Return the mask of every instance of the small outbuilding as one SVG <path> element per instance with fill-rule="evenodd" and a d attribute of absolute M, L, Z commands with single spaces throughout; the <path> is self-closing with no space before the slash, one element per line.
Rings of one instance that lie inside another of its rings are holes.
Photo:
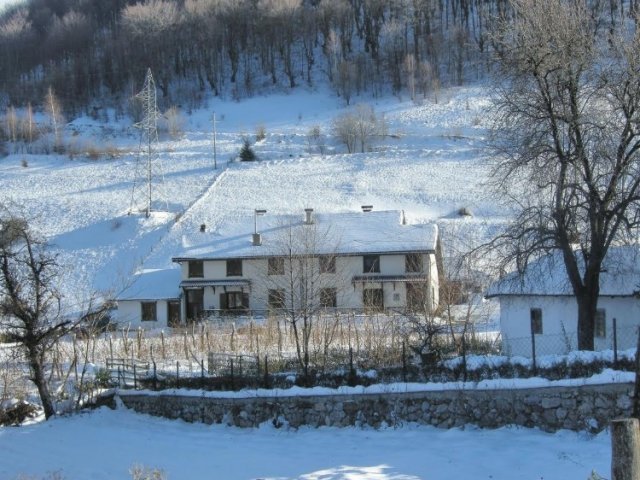
<path fill-rule="evenodd" d="M 536 355 L 566 354 L 577 349 L 577 329 L 578 307 L 560 252 L 544 256 L 529 264 L 523 273 L 514 272 L 507 275 L 490 287 L 486 296 L 498 298 L 500 305 L 500 326 L 503 348 L 508 354 L 528 357 L 532 356 L 534 345 Z M 635 347 L 637 340 L 637 328 L 640 322 L 640 249 L 635 245 L 611 247 L 605 261 L 600 277 L 600 292 L 594 332 L 594 348 L 599 351 L 613 349 L 615 344 L 618 350 Z"/>

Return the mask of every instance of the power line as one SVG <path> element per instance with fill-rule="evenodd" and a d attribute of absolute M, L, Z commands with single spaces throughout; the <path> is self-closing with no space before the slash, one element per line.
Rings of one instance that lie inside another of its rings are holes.
<path fill-rule="evenodd" d="M 136 162 L 136 169 L 130 205 L 129 214 L 135 211 L 140 212 L 144 211 L 147 218 L 149 217 L 153 206 L 153 194 L 157 193 L 160 197 L 160 187 L 164 182 L 163 175 L 157 153 L 158 138 L 157 121 L 160 116 L 157 106 L 156 88 L 150 67 L 147 72 L 143 89 L 134 97 L 142 109 L 142 120 L 133 126 L 141 130 L 139 147 Z M 153 185 L 156 187 L 154 192 Z"/>

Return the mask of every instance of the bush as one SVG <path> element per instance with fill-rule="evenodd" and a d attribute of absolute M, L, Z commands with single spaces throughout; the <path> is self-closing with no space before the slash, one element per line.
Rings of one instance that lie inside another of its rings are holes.
<path fill-rule="evenodd" d="M 167 477 L 164 471 L 160 469 L 148 467 L 141 465 L 135 465 L 131 467 L 129 472 L 133 480 L 166 480 Z"/>
<path fill-rule="evenodd" d="M 266 129 L 264 125 L 259 125 L 256 130 L 255 139 L 256 137 L 256 142 L 263 141 L 266 137 Z"/>
<path fill-rule="evenodd" d="M 239 156 L 241 161 L 254 161 L 257 159 L 256 155 L 251 146 L 249 140 L 245 138 L 243 142 L 243 145 L 240 151 Z"/>

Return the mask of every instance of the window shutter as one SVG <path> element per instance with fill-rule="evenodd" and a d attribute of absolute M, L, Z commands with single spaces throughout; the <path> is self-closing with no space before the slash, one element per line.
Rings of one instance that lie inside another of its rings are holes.
<path fill-rule="evenodd" d="M 248 309 L 249 309 L 249 294 L 247 293 L 243 293 L 242 296 L 242 302 L 243 308 Z"/>
<path fill-rule="evenodd" d="M 221 293 L 219 299 L 220 297 L 220 309 L 224 310 L 228 309 L 227 298 L 227 297 L 225 293 Z"/>

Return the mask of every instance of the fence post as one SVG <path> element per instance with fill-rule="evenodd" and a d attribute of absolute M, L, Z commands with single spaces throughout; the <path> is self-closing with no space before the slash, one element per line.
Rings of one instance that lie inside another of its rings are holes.
<path fill-rule="evenodd" d="M 536 349 L 535 334 L 533 328 L 531 328 L 531 334 L 532 354 L 532 369 L 534 376 L 537 372 L 536 357 Z"/>
<path fill-rule="evenodd" d="M 133 363 L 133 372 L 134 386 L 134 390 L 137 390 L 137 376 L 136 365 L 137 364 Z"/>
<path fill-rule="evenodd" d="M 403 382 L 406 383 L 407 381 L 407 371 L 406 352 L 406 348 L 404 340 L 402 343 L 402 372 Z"/>
<path fill-rule="evenodd" d="M 269 388 L 269 382 L 268 363 L 268 359 L 267 355 L 265 355 L 264 360 L 264 388 Z"/>
<path fill-rule="evenodd" d="M 615 317 L 612 319 L 613 333 L 613 363 L 614 369 L 617 368 L 618 364 L 618 354 L 617 333 L 617 320 Z"/>
<path fill-rule="evenodd" d="M 153 364 L 153 388 L 155 392 L 158 388 L 157 387 L 157 369 L 155 360 L 152 360 Z"/>
<path fill-rule="evenodd" d="M 638 419 L 634 418 L 624 419 L 612 420 L 611 425 L 612 457 L 611 466 L 611 480 L 635 480 L 640 478 L 640 423 Z"/>
<path fill-rule="evenodd" d="M 466 382 L 468 377 L 467 362 L 466 353 L 467 355 L 465 331 L 462 334 L 461 346 L 462 348 L 462 357 L 463 377 L 463 381 Z"/>
<path fill-rule="evenodd" d="M 204 389 L 204 359 L 202 359 L 200 363 L 201 363 L 201 389 L 205 390 Z"/>
<path fill-rule="evenodd" d="M 230 358 L 230 365 L 231 383 L 231 387 L 233 391 L 235 386 L 234 377 L 234 363 L 233 358 Z"/>
<path fill-rule="evenodd" d="M 180 367 L 179 361 L 176 361 L 176 387 L 177 389 L 180 388 L 180 382 L 179 384 L 180 379 L 179 374 L 179 365 Z"/>
<path fill-rule="evenodd" d="M 349 350 L 349 371 L 348 380 L 347 382 L 349 386 L 355 386 L 357 380 L 356 376 L 356 372 L 354 367 L 353 356 L 353 349 L 350 345 Z"/>

